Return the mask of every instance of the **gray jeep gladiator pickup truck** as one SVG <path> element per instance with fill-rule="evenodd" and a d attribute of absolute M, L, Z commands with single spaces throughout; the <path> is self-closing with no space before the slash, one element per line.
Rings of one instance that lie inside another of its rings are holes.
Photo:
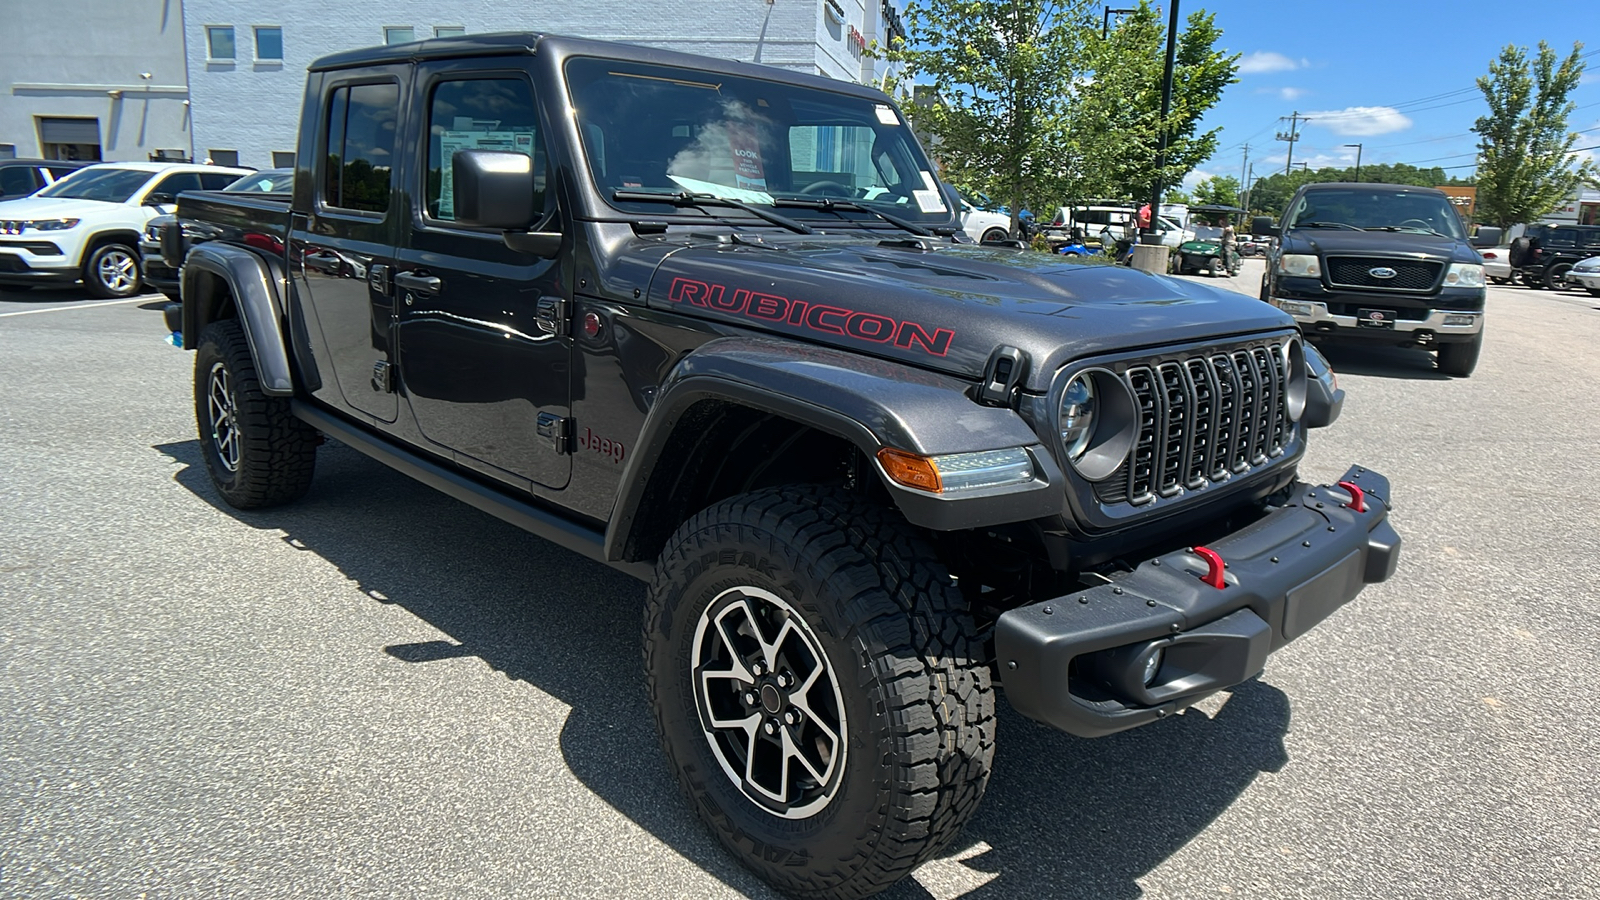
<path fill-rule="evenodd" d="M 1361 466 L 1320 487 L 1296 480 L 1309 429 L 1332 422 L 1344 397 L 1287 314 L 1251 298 L 1184 281 L 961 238 L 958 208 L 890 97 L 869 88 L 765 67 L 569 38 L 507 33 L 341 52 L 310 68 L 292 196 L 186 193 L 162 246 L 182 280 L 169 323 L 195 353 L 195 408 L 206 465 L 221 497 L 238 508 L 287 503 L 309 489 L 320 433 L 571 550 L 649 581 L 642 622 L 644 675 L 666 758 L 696 812 L 730 850 L 784 892 L 815 897 L 865 897 L 893 883 L 945 846 L 979 805 L 995 753 L 997 687 L 1021 713 L 1081 737 L 1153 723 L 1260 673 L 1267 657 L 1396 569 L 1400 540 L 1388 521 L 1389 482 Z"/>

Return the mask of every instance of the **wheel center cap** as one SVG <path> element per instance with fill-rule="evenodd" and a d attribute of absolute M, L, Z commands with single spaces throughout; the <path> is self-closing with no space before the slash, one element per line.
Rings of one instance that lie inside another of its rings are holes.
<path fill-rule="evenodd" d="M 765 684 L 761 689 L 760 695 L 763 708 L 769 714 L 775 714 L 781 709 L 783 696 L 773 684 Z"/>

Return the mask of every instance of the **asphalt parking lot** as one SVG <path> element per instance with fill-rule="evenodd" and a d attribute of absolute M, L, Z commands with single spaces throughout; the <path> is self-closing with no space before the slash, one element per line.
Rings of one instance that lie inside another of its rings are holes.
<path fill-rule="evenodd" d="M 0 897 L 773 897 L 692 819 L 659 756 L 639 673 L 640 583 L 515 530 L 337 445 L 324 446 L 312 495 L 289 508 L 241 514 L 213 494 L 195 444 L 188 355 L 164 344 L 159 297 L 105 304 L 71 291 L 0 295 Z M 984 807 L 952 849 L 885 896 L 896 898 L 1600 898 L 1600 513 L 1585 492 L 1600 471 L 1600 300 L 1581 293 L 1491 288 L 1487 345 L 1474 378 L 1446 379 L 1421 350 L 1328 349 L 1349 398 L 1338 424 L 1314 435 L 1303 476 L 1327 482 L 1359 462 L 1391 477 L 1405 546 L 1398 574 L 1271 659 L 1262 678 L 1168 722 L 1098 741 L 1077 740 L 1002 711 L 997 764 Z M 1254 296 L 1261 263 L 1249 260 L 1238 279 L 1215 279 Z"/>

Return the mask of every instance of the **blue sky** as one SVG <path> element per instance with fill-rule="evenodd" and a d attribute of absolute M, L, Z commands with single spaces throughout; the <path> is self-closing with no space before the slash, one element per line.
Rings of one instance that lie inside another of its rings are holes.
<path fill-rule="evenodd" d="M 1568 125 L 1579 132 L 1578 148 L 1600 143 L 1600 4 L 1575 0 L 1538 0 L 1534 3 L 1340 0 L 1318 4 L 1248 0 L 1189 2 L 1180 5 L 1182 16 L 1202 8 L 1214 13 L 1223 34 L 1219 46 L 1242 55 L 1239 83 L 1230 86 L 1203 122 L 1205 128 L 1222 126 L 1218 153 L 1185 181 L 1187 186 L 1212 173 L 1240 177 L 1244 143 L 1248 142 L 1256 176 L 1284 170 L 1286 143 L 1274 139 L 1294 110 L 1312 118 L 1301 126 L 1293 160 L 1317 166 L 1354 164 L 1357 143 L 1362 143 L 1362 163 L 1398 162 L 1447 167 L 1449 174 L 1470 175 L 1476 137 L 1467 131 L 1487 108 L 1474 83 L 1508 42 L 1534 50 L 1543 38 L 1563 57 L 1577 39 L 1585 44 L 1586 77 L 1570 98 L 1578 105 Z"/>

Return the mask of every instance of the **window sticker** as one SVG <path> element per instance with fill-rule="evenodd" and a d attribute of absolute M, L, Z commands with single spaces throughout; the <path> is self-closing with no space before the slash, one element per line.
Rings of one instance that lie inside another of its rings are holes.
<path fill-rule="evenodd" d="M 912 193 L 918 205 L 920 211 L 924 213 L 930 213 L 947 212 L 947 207 L 938 190 L 914 190 Z"/>
<path fill-rule="evenodd" d="M 746 190 L 765 191 L 767 187 L 759 142 L 755 134 L 747 128 L 731 124 L 726 128 L 734 167 L 735 187 Z"/>
<path fill-rule="evenodd" d="M 448 131 L 441 135 L 440 143 L 442 159 L 441 174 L 441 193 L 439 203 L 439 219 L 454 219 L 453 200 L 453 157 L 455 153 L 464 150 L 489 150 L 518 152 L 531 157 L 533 152 L 534 133 L 530 132 L 487 130 L 472 130 L 470 126 L 479 125 L 498 126 L 497 122 L 479 122 L 463 117 L 457 117 L 455 124 L 459 130 Z M 462 130 L 463 124 L 469 127 Z"/>
<path fill-rule="evenodd" d="M 938 191 L 938 184 L 930 172 L 926 170 L 920 170 L 920 176 L 927 190 Z"/>
<path fill-rule="evenodd" d="M 875 106 L 876 117 L 881 124 L 893 126 L 899 124 L 899 119 L 893 108 L 887 105 L 879 104 Z"/>

